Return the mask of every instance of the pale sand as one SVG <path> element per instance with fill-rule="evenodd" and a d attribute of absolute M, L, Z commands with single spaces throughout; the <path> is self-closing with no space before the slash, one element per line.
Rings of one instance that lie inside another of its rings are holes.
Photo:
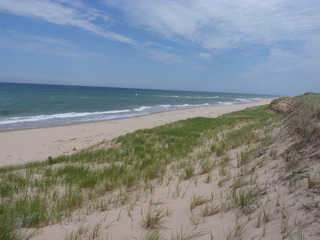
<path fill-rule="evenodd" d="M 320 194 L 312 194 L 309 188 L 307 179 L 303 178 L 292 181 L 282 178 L 289 175 L 286 159 L 282 156 L 292 143 L 292 138 L 277 138 L 274 143 L 267 147 L 263 155 L 250 159 L 250 163 L 244 166 L 239 166 L 239 157 L 241 152 L 249 146 L 244 146 L 230 151 L 225 155 L 230 157 L 226 165 L 219 163 L 221 159 L 214 152 L 205 157 L 209 162 L 218 164 L 208 173 L 201 172 L 201 166 L 204 158 L 192 157 L 174 162 L 167 166 L 164 176 L 151 180 L 138 182 L 133 187 L 121 187 L 107 192 L 100 197 L 86 201 L 81 208 L 74 211 L 73 215 L 57 223 L 37 229 L 28 229 L 23 239 L 38 240 L 72 240 L 76 239 L 105 240 L 146 240 L 150 239 L 173 240 L 191 239 L 204 240 L 245 240 L 261 239 L 265 240 L 286 239 L 301 239 L 318 240 L 320 235 L 318 218 L 320 205 Z M 154 229 L 146 227 L 147 212 L 155 216 L 158 210 L 160 214 L 166 213 L 160 222 L 160 226 Z M 195 173 L 190 179 L 185 179 L 184 166 L 190 165 L 194 168 Z M 243 201 L 250 201 L 246 208 L 241 208 L 240 202 L 236 203 L 235 196 L 240 197 L 241 192 Z M 320 162 L 312 165 L 318 174 L 320 167 Z M 197 197 L 204 200 L 191 207 Z M 255 193 L 251 198 L 247 194 L 251 188 Z M 211 142 L 200 151 L 206 152 Z M 277 129 L 273 134 L 278 135 Z M 225 175 L 221 172 L 225 168 Z"/>
<path fill-rule="evenodd" d="M 133 118 L 71 125 L 54 127 L 30 129 L 13 131 L 6 131 L 0 132 L 0 166 L 5 166 L 18 164 L 22 164 L 33 161 L 41 160 L 45 160 L 50 156 L 54 157 L 65 154 L 69 154 L 89 147 L 99 143 L 105 140 L 110 140 L 121 135 L 140 129 L 150 128 L 180 120 L 197 117 L 216 117 L 229 112 L 236 111 L 255 106 L 269 104 L 273 99 L 257 99 L 256 102 L 236 105 L 230 105 L 214 106 L 198 108 L 194 108 L 164 112 L 143 116 Z"/>
<path fill-rule="evenodd" d="M 283 239 L 319 239 L 320 234 L 316 204 L 320 204 L 320 196 L 311 194 L 307 179 L 303 178 L 291 185 L 291 180 L 284 180 L 283 176 L 288 175 L 286 164 L 283 154 L 291 143 L 290 139 L 279 139 L 266 149 L 266 153 L 259 157 L 251 159 L 250 167 L 254 172 L 241 175 L 247 170 L 238 165 L 238 157 L 242 148 L 228 152 L 230 159 L 226 167 L 215 167 L 208 173 L 201 173 L 201 159 L 190 159 L 184 163 L 191 163 L 195 170 L 194 176 L 189 179 L 184 179 L 183 170 L 174 165 L 166 167 L 166 174 L 161 178 L 138 183 L 133 188 L 118 188 L 98 198 L 89 200 L 71 216 L 57 223 L 37 229 L 20 229 L 25 239 L 36 240 L 60 240 L 83 239 L 119 240 L 176 239 L 197 239 L 201 240 L 216 239 L 262 239 L 266 240 Z M 0 139 L 5 145 L 0 146 L 7 151 L 0 151 L 8 157 L 9 153 L 16 156 L 28 153 L 29 161 L 33 159 L 44 159 L 49 155 L 55 156 L 66 152 L 71 153 L 74 146 L 78 149 L 89 147 L 102 141 L 142 128 L 149 128 L 174 121 L 198 116 L 211 117 L 257 105 L 266 104 L 272 100 L 260 100 L 256 103 L 191 109 L 161 113 L 135 118 L 113 121 L 49 128 L 7 132 L 0 133 Z M 232 193 L 239 193 L 240 189 L 254 189 L 258 191 L 253 202 L 249 205 L 253 210 L 246 214 L 234 200 Z M 161 227 L 154 229 L 146 228 L 145 224 L 148 211 L 154 214 L 158 210 L 169 213 L 160 221 Z M 207 200 L 191 209 L 191 204 L 197 196 Z M 214 162 L 220 160 L 215 154 L 211 154 L 207 159 Z M 8 160 L 8 164 L 26 162 L 24 157 L 17 161 Z M 206 207 L 215 211 L 204 215 Z M 320 167 L 320 163 L 313 166 L 318 174 Z M 153 237 L 151 234 L 159 232 L 161 238 Z M 219 172 L 224 168 L 229 173 L 225 175 Z M 275 157 L 271 160 L 271 152 L 277 153 Z M 40 150 L 31 152 L 35 147 Z M 237 182 L 239 187 L 234 187 Z"/>

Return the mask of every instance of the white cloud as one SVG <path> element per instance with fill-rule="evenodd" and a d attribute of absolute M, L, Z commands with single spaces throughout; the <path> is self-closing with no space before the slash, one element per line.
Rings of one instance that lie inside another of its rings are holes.
<path fill-rule="evenodd" d="M 211 60 L 211 56 L 212 57 L 210 53 L 202 52 L 200 54 L 199 52 L 199 57 L 204 59 L 207 60 Z"/>
<path fill-rule="evenodd" d="M 268 57 L 264 61 L 256 62 L 253 61 L 247 65 L 240 75 L 244 79 L 248 81 L 253 85 L 257 83 L 266 83 L 265 90 L 266 91 L 283 94 L 293 94 L 291 95 L 301 94 L 305 92 L 312 91 L 318 92 L 320 88 L 320 83 L 319 79 L 320 71 L 320 43 L 319 38 L 313 39 L 309 38 L 308 44 L 302 46 L 299 51 L 293 51 L 290 49 L 286 49 L 279 47 L 275 47 L 270 49 Z"/>
<path fill-rule="evenodd" d="M 104 0 L 106 4 L 118 8 L 126 14 L 128 19 L 128 23 L 140 27 L 144 27 L 172 40 L 181 37 L 199 44 L 206 49 L 229 49 L 243 47 L 249 44 L 262 44 L 269 45 L 290 39 L 295 40 L 302 35 L 318 30 L 320 26 L 320 5 L 317 0 L 294 1 L 290 0 L 262 0 L 258 1 L 254 0 L 227 0 L 223 1 L 219 0 L 149 0 L 137 0 L 133 1 L 121 0 Z"/>
<path fill-rule="evenodd" d="M 151 58 L 157 61 L 167 64 L 186 63 L 190 63 L 187 61 L 183 58 L 175 54 L 165 51 L 157 49 L 144 47 L 142 50 Z"/>
<path fill-rule="evenodd" d="M 320 7 L 319 0 L 136 0 L 132 1 L 124 0 L 103 0 L 107 6 L 115 8 L 123 13 L 126 18 L 128 24 L 138 29 L 142 29 L 152 33 L 176 44 L 180 44 L 190 48 L 204 50 L 197 56 L 206 59 L 211 58 L 209 54 L 223 56 L 224 60 L 236 65 L 236 61 L 242 60 L 241 78 L 255 84 L 256 88 L 265 81 L 270 81 L 274 78 L 274 86 L 283 85 L 283 92 L 290 88 L 301 89 L 308 85 L 316 89 L 320 88 L 319 76 L 320 72 Z M 236 56 L 235 61 L 229 56 Z M 236 50 L 228 52 L 228 50 Z"/>
<path fill-rule="evenodd" d="M 37 42 L 47 44 L 53 45 L 70 48 L 75 48 L 75 45 L 69 41 L 61 38 L 55 38 L 44 36 L 35 35 L 31 35 L 21 34 L 21 37 L 28 38 Z"/>
<path fill-rule="evenodd" d="M 195 60 L 190 58 L 191 54 L 203 51 L 194 57 L 209 60 L 218 53 L 220 57 L 227 50 L 238 49 L 237 53 L 250 55 L 243 69 L 243 77 L 260 77 L 270 73 L 285 74 L 289 71 L 311 72 L 310 74 L 317 75 L 319 71 L 320 55 L 320 7 L 319 0 L 131 0 L 99 0 L 108 6 L 122 13 L 111 16 L 111 9 L 94 9 L 91 1 L 77 0 L 0 0 L 0 12 L 33 18 L 59 25 L 74 26 L 90 33 L 95 34 L 110 40 L 126 43 L 135 46 L 153 59 L 167 63 L 182 63 L 189 66 L 194 64 Z M 118 23 L 135 28 L 131 34 L 138 33 L 136 36 L 142 39 L 140 43 L 129 37 L 111 31 L 108 26 L 116 28 Z M 42 44 L 44 48 L 51 42 L 57 41 L 58 49 L 68 48 L 61 39 L 48 39 L 42 37 Z M 183 53 L 188 47 L 191 52 Z M 163 39 L 173 41 L 168 44 Z M 261 50 L 262 48 L 263 56 L 258 56 Z"/>
<path fill-rule="evenodd" d="M 53 55 L 59 55 L 75 57 L 81 57 L 92 56 L 93 54 L 85 51 L 81 49 L 75 44 L 65 39 L 45 36 L 20 33 L 15 31 L 0 31 L 0 45 L 10 48 L 22 51 L 43 53 Z"/>
<path fill-rule="evenodd" d="M 105 22 L 108 18 L 104 14 L 100 14 L 97 10 L 87 7 L 80 1 L 71 1 L 59 0 L 55 1 L 45 0 L 0 0 L 0 11 L 16 15 L 39 19 L 48 22 L 55 24 L 64 25 L 74 26 L 86 31 L 96 34 L 108 39 L 134 45 L 139 45 L 132 39 L 127 37 L 113 32 L 99 26 L 93 23 L 92 21 L 98 18 L 102 18 Z"/>

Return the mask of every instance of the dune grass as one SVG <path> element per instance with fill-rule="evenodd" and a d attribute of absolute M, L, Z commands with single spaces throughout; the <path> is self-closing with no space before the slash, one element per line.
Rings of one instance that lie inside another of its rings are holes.
<path fill-rule="evenodd" d="M 141 130 L 116 138 L 106 147 L 91 148 L 69 156 L 62 156 L 45 161 L 0 168 L 0 239 L 20 239 L 15 230 L 20 228 L 41 227 L 70 218 L 76 210 L 83 208 L 85 204 L 116 189 L 137 187 L 141 182 L 145 182 L 164 176 L 167 171 L 167 165 L 177 161 L 183 161 L 193 152 L 209 142 L 214 142 L 211 148 L 211 152 L 221 157 L 221 171 L 228 164 L 226 152 L 243 145 L 249 145 L 263 140 L 265 136 L 261 133 L 261 129 L 269 125 L 277 116 L 266 112 L 266 106 L 262 106 L 228 114 L 215 118 L 197 118 L 180 121 L 151 129 Z M 247 206 L 250 202 L 245 192 L 238 190 L 234 196 L 234 200 L 242 207 Z M 190 166 L 185 169 L 185 179 L 191 178 L 195 173 L 194 167 Z M 215 163 L 204 162 L 201 172 L 206 173 L 213 167 Z M 246 160 L 242 164 L 249 160 L 249 156 L 245 156 Z"/>
<path fill-rule="evenodd" d="M 316 143 L 316 140 L 320 138 L 320 94 L 307 94 L 309 95 L 300 96 L 296 103 L 293 106 L 290 112 L 286 118 L 287 124 L 293 131 L 301 136 L 304 143 Z"/>

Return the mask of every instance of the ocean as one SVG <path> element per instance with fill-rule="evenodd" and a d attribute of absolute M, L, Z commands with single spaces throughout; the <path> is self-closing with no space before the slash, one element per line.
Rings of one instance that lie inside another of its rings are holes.
<path fill-rule="evenodd" d="M 226 105 L 252 102 L 254 98 L 271 98 L 276 96 L 266 95 L 246 94 L 207 92 L 177 91 L 165 90 L 130 89 L 120 88 L 96 87 L 49 85 L 35 84 L 5 83 L 0 83 L 0 130 L 8 130 L 63 125 L 85 122 L 92 122 L 96 121 L 127 118 L 144 115 L 165 111 L 188 108 L 216 105 Z"/>

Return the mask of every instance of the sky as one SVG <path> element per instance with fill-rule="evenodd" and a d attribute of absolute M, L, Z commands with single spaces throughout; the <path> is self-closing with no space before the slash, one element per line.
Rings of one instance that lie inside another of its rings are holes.
<path fill-rule="evenodd" d="M 310 91 L 320 92 L 320 0 L 125 0 L 0 0 L 0 82 L 13 82 L 95 86 L 223 92 L 252 93 L 286 95 L 295 95 Z"/>

